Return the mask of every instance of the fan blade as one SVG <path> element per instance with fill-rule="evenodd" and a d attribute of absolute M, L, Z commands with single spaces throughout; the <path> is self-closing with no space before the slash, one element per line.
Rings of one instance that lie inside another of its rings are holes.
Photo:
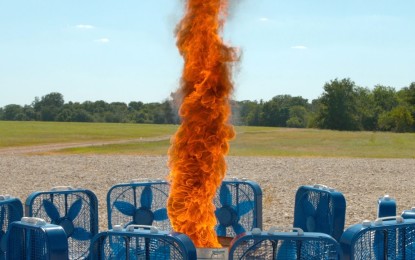
<path fill-rule="evenodd" d="M 167 220 L 168 218 L 167 209 L 165 208 L 161 208 L 163 209 L 159 209 L 155 211 L 154 212 L 154 220 L 159 221 Z"/>
<path fill-rule="evenodd" d="M 1 206 L 0 213 L 0 229 L 2 229 L 4 224 L 5 212 L 5 206 Z"/>
<path fill-rule="evenodd" d="M 298 259 L 297 256 L 297 243 L 293 242 L 287 241 L 282 240 L 280 245 L 278 248 L 278 253 L 276 258 L 274 259 Z"/>
<path fill-rule="evenodd" d="M 302 212 L 303 210 L 304 215 L 309 216 L 313 216 L 315 213 L 315 208 L 310 200 L 309 200 L 307 195 L 304 195 L 302 198 L 302 204 L 301 202 L 302 208 Z"/>
<path fill-rule="evenodd" d="M 235 233 L 238 235 L 247 231 L 245 229 L 241 224 L 238 223 L 236 223 L 232 225 L 233 228 Z"/>
<path fill-rule="evenodd" d="M 57 221 L 60 217 L 59 211 L 58 210 L 54 204 L 48 200 L 43 200 L 43 206 L 47 214 L 52 221 L 52 222 Z"/>
<path fill-rule="evenodd" d="M 151 209 L 152 202 L 153 196 L 153 195 L 152 191 L 151 186 L 146 186 L 143 190 L 142 194 L 141 195 L 140 202 L 142 207 L 146 207 L 147 209 Z"/>
<path fill-rule="evenodd" d="M 128 202 L 122 201 L 115 201 L 114 204 L 115 208 L 116 208 L 123 214 L 129 216 L 134 216 L 136 209 L 133 205 Z"/>
<path fill-rule="evenodd" d="M 218 218 L 218 214 L 219 214 L 221 208 L 216 208 L 215 213 L 214 211 L 216 218 Z"/>
<path fill-rule="evenodd" d="M 384 256 L 384 252 L 385 246 L 384 242 L 385 240 L 384 233 L 381 231 L 375 231 L 373 243 L 373 251 L 376 258 L 377 259 L 385 259 Z"/>
<path fill-rule="evenodd" d="M 297 227 L 310 232 L 315 229 L 314 224 L 313 226 L 314 220 L 315 208 L 313 204 L 313 197 L 308 193 L 304 193 L 299 199 L 295 201 L 294 220 L 294 227 Z"/>
<path fill-rule="evenodd" d="M 230 191 L 226 184 L 222 184 L 220 188 L 220 195 L 219 199 L 222 206 L 231 206 L 232 204 L 232 196 Z"/>
<path fill-rule="evenodd" d="M 170 247 L 168 246 L 163 245 L 161 246 L 160 246 L 155 250 L 154 259 L 170 259 Z M 150 259 L 152 259 L 151 256 Z"/>
<path fill-rule="evenodd" d="M 2 230 L 0 230 L 0 256 L 4 254 L 3 253 L 7 250 L 7 237 L 5 236 L 5 232 Z"/>
<path fill-rule="evenodd" d="M 226 227 L 224 226 L 219 224 L 216 229 L 217 236 L 226 236 Z"/>
<path fill-rule="evenodd" d="M 315 215 L 316 217 L 316 223 L 317 229 L 316 227 L 316 232 L 322 232 L 327 234 L 331 234 L 332 230 L 332 223 L 331 219 L 329 215 L 330 210 L 329 209 L 329 195 L 326 193 L 321 193 L 319 199 L 317 206 Z"/>
<path fill-rule="evenodd" d="M 242 216 L 246 214 L 252 210 L 253 210 L 254 206 L 254 202 L 252 201 L 243 201 L 238 204 L 237 207 L 238 216 Z"/>
<path fill-rule="evenodd" d="M 122 259 L 126 259 L 126 249 L 127 248 L 123 247 L 121 248 L 120 248 L 118 252 L 116 254 L 116 258 L 112 258 L 115 260 Z"/>
<path fill-rule="evenodd" d="M 74 230 L 73 234 L 72 234 L 71 238 L 78 240 L 84 241 L 89 240 L 92 238 L 92 234 L 83 228 L 79 227 L 75 227 Z"/>
<path fill-rule="evenodd" d="M 81 198 L 77 200 L 70 206 L 70 207 L 66 216 L 68 216 L 66 217 L 72 221 L 77 217 L 80 212 L 82 208 L 82 200 Z"/>

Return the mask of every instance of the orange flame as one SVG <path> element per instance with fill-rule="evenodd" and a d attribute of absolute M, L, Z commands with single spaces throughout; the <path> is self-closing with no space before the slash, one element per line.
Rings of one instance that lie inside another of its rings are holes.
<path fill-rule="evenodd" d="M 169 159 L 171 190 L 167 207 L 169 217 L 175 230 L 187 234 L 192 240 L 196 247 L 220 247 L 214 228 L 216 222 L 213 198 L 225 175 L 226 165 L 224 156 L 228 153 L 229 147 L 228 141 L 233 138 L 235 134 L 233 128 L 228 122 L 231 111 L 229 102 L 233 87 L 231 80 L 230 63 L 236 60 L 236 52 L 222 42 L 219 32 L 222 28 L 226 14 L 227 0 L 187 0 L 185 16 L 178 25 L 177 32 L 177 46 L 184 59 L 184 66 L 182 75 L 180 92 L 183 98 L 179 113 L 182 120 L 181 125 L 172 139 L 169 151 Z"/>

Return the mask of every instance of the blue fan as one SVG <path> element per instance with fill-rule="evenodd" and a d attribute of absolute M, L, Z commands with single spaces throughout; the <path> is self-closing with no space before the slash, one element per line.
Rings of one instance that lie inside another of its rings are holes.
<path fill-rule="evenodd" d="M 0 195 L 0 260 L 5 258 L 5 254 L 7 250 L 7 234 L 10 223 L 17 221 L 21 219 L 23 215 L 23 207 L 21 201 L 17 198 L 12 197 L 9 195 Z"/>
<path fill-rule="evenodd" d="M 373 222 L 368 220 L 364 221 L 360 224 L 355 224 L 347 228 L 341 237 L 340 242 L 342 250 L 342 255 L 340 259 L 415 259 L 414 243 L 415 239 L 415 219 L 404 219 L 399 216 L 379 218 Z"/>
<path fill-rule="evenodd" d="M 124 226 L 127 226 L 132 224 L 143 225 L 152 225 L 154 221 L 162 221 L 168 219 L 167 210 L 166 208 L 163 208 L 152 211 L 153 192 L 152 191 L 151 186 L 146 186 L 143 190 L 141 194 L 140 201 L 140 205 L 136 206 L 129 202 L 120 200 L 114 202 L 114 206 L 122 213 L 128 216 L 132 217 L 132 221 L 131 221 Z"/>
<path fill-rule="evenodd" d="M 169 259 L 180 259 L 187 260 L 196 259 L 196 249 L 189 237 L 183 234 L 175 232 L 161 231 L 155 226 L 149 226 L 132 224 L 123 229 L 120 225 L 115 225 L 113 229 L 97 234 L 93 239 L 91 246 L 91 260 L 110 259 L 146 259 L 150 260 Z"/>
<path fill-rule="evenodd" d="M 306 227 L 304 230 L 308 232 L 320 232 L 330 234 L 331 232 L 332 221 L 329 215 L 329 201 L 328 194 L 324 193 L 320 193 L 319 195 L 314 196 L 309 194 L 304 194 L 300 202 L 302 206 L 303 220 L 299 227 Z"/>
<path fill-rule="evenodd" d="M 43 203 L 44 209 L 51 220 L 51 224 L 59 225 L 63 228 L 66 233 L 68 238 L 70 237 L 74 239 L 83 241 L 91 239 L 93 235 L 88 231 L 84 228 L 75 226 L 74 221 L 78 216 L 82 208 L 82 199 L 78 199 L 74 202 L 72 204 L 69 208 L 64 216 L 60 215 L 59 211 L 53 203 L 48 200 L 43 199 Z"/>
<path fill-rule="evenodd" d="M 229 260 L 240 259 L 282 259 L 286 260 L 313 259 L 318 260 L 316 259 L 338 260 L 340 251 L 339 245 L 335 239 L 328 235 L 322 233 L 304 232 L 298 228 L 290 228 L 286 231 L 290 231 L 292 230 L 297 232 L 285 232 L 284 229 L 276 229 L 272 228 L 267 232 L 256 229 L 234 238 L 229 249 Z"/>
<path fill-rule="evenodd" d="M 320 184 L 317 184 L 313 186 L 301 186 L 297 191 L 295 199 L 294 216 L 294 227 L 300 228 L 306 232 L 321 232 L 330 235 L 339 241 L 344 229 L 346 202 L 344 196 L 336 190 Z"/>
<path fill-rule="evenodd" d="M 170 185 L 166 181 L 158 180 L 149 180 L 147 181 L 133 181 L 130 183 L 124 183 L 115 185 L 108 191 L 107 196 L 108 224 L 108 229 L 112 229 L 116 225 L 121 225 L 125 228 L 129 225 L 137 225 L 154 226 L 161 230 L 172 231 L 171 223 L 168 217 L 166 208 Z"/>
<path fill-rule="evenodd" d="M 134 255 L 135 255 L 134 249 L 132 248 L 127 249 L 126 243 L 127 245 L 128 241 L 126 237 L 116 236 L 110 236 L 106 238 L 109 240 L 110 247 L 111 249 L 108 256 L 104 258 L 110 260 L 127 259 L 127 254 L 129 255 L 129 259 L 135 259 Z M 105 247 L 101 248 L 104 252 L 105 248 Z M 100 253 L 104 256 L 105 252 Z"/>
<path fill-rule="evenodd" d="M 122 259 L 127 259 L 127 254 L 129 255 L 129 259 L 144 259 L 147 254 L 147 259 L 151 260 L 166 259 L 170 259 L 170 246 L 164 245 L 160 242 L 159 244 L 155 244 L 149 238 L 151 245 L 147 244 L 137 247 L 133 246 L 129 246 L 127 251 L 126 243 L 118 244 L 111 244 L 111 252 L 109 256 L 109 259 L 117 260 Z"/>
<path fill-rule="evenodd" d="M 240 234 L 246 232 L 245 228 L 239 223 L 240 217 L 252 210 L 253 206 L 252 202 L 248 201 L 243 201 L 242 204 L 237 204 L 236 206 L 232 205 L 232 195 L 227 186 L 223 184 L 220 189 L 220 193 L 219 200 L 220 198 L 221 207 L 216 209 L 215 214 L 219 223 L 216 229 L 218 236 L 226 236 L 226 227 L 232 227 L 236 234 Z"/>
<path fill-rule="evenodd" d="M 7 245 L 6 234 L 7 229 L 5 230 L 3 230 L 4 221 L 5 217 L 5 209 L 6 208 L 2 207 L 0 209 L 0 229 L 1 227 L 0 234 L 0 260 L 5 259 L 5 254 Z"/>
<path fill-rule="evenodd" d="M 224 236 L 233 237 L 242 233 L 249 231 L 253 228 L 262 228 L 262 192 L 259 185 L 251 181 L 234 179 L 230 181 L 228 180 L 224 180 L 216 196 L 215 201 L 216 209 L 215 213 L 218 223 L 216 230 L 218 236 Z"/>
<path fill-rule="evenodd" d="M 71 187 L 63 186 L 53 188 L 49 191 L 41 191 L 30 194 L 26 201 L 26 214 L 31 217 L 36 217 L 41 218 L 52 224 L 61 226 L 66 233 L 69 246 L 69 255 L 70 259 L 83 259 L 88 258 L 89 252 L 89 247 L 92 239 L 98 232 L 98 201 L 95 195 L 92 191 L 84 189 L 75 189 Z"/>

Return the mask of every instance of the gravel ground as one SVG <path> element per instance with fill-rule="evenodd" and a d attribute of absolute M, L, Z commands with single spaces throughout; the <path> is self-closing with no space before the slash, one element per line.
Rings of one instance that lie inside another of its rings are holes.
<path fill-rule="evenodd" d="M 264 229 L 274 226 L 291 226 L 293 221 L 293 212 L 295 192 L 300 185 L 324 184 L 334 188 L 343 193 L 347 201 L 346 218 L 346 227 L 364 219 L 376 219 L 377 199 L 387 193 L 398 200 L 398 213 L 415 205 L 415 195 L 412 181 L 414 177 L 415 159 L 354 159 L 332 158 L 284 158 L 250 157 L 228 157 L 228 177 L 245 177 L 259 183 L 263 191 L 263 213 Z M 169 171 L 166 165 L 167 156 L 83 156 L 79 155 L 61 156 L 0 155 L 0 162 L 1 194 L 8 194 L 21 199 L 23 204 L 29 194 L 35 191 L 48 190 L 54 186 L 66 185 L 90 189 L 97 195 L 99 202 L 100 229 L 104 230 L 107 222 L 106 205 L 106 195 L 111 186 L 134 179 L 143 178 L 165 178 Z"/>

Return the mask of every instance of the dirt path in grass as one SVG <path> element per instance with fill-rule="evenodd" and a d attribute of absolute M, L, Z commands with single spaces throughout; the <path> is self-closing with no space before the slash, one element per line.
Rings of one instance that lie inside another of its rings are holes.
<path fill-rule="evenodd" d="M 125 140 L 105 141 L 96 141 L 80 142 L 60 143 L 56 143 L 43 145 L 39 145 L 16 147 L 0 148 L 0 155 L 18 155 L 39 153 L 43 153 L 69 148 L 73 148 L 93 146 L 98 146 L 116 144 L 136 143 L 143 142 L 154 142 L 166 140 L 169 140 L 171 136 L 169 135 L 167 136 L 162 136 L 143 138 L 129 139 Z"/>

